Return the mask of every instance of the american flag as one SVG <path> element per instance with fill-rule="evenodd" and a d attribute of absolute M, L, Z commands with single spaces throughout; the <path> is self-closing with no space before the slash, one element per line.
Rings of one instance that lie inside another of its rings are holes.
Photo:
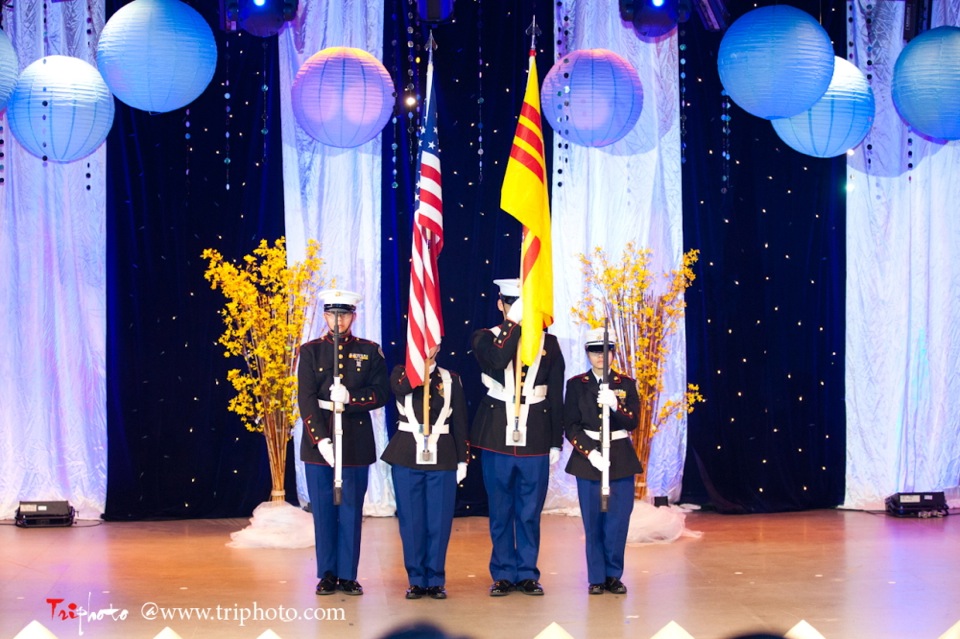
<path fill-rule="evenodd" d="M 424 362 L 430 349 L 439 344 L 443 331 L 443 327 L 437 264 L 437 258 L 443 246 L 443 234 L 441 173 L 435 96 L 433 90 L 433 54 L 431 41 L 428 60 L 426 90 L 426 118 L 420 136 L 420 155 L 418 204 L 414 219 L 407 336 L 406 372 L 412 387 L 422 385 L 424 377 Z"/>

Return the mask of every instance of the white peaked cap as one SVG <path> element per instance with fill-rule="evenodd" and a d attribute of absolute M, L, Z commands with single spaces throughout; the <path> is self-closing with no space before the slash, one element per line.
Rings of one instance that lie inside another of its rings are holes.
<path fill-rule="evenodd" d="M 363 297 L 359 293 L 338 289 L 328 289 L 319 293 L 319 297 L 325 307 L 340 308 L 354 310 Z"/>
<path fill-rule="evenodd" d="M 587 333 L 584 345 L 587 346 L 602 346 L 604 342 L 604 330 L 601 326 L 597 328 L 589 329 Z M 612 331 L 608 331 L 608 343 L 615 348 L 616 345 L 616 336 Z"/>
<path fill-rule="evenodd" d="M 519 278 L 513 278 L 511 279 L 498 279 L 493 282 L 500 288 L 500 294 L 507 297 L 521 297 L 521 286 Z"/>

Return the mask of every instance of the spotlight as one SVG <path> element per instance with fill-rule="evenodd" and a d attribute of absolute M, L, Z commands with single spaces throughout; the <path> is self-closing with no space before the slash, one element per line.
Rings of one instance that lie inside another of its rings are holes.
<path fill-rule="evenodd" d="M 298 0 L 221 0 L 221 23 L 225 31 L 236 31 L 238 26 L 252 35 L 260 37 L 269 37 L 277 34 L 285 22 L 294 19 L 298 8 Z"/>
<path fill-rule="evenodd" d="M 638 36 L 645 38 L 655 38 L 665 35 L 676 27 L 679 14 L 679 0 L 620 0 L 619 4 L 621 19 L 632 23 Z"/>

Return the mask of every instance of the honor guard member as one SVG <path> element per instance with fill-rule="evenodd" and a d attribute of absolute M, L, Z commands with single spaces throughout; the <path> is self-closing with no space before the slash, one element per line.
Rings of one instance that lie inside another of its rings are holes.
<path fill-rule="evenodd" d="M 501 290 L 497 304 L 504 318 L 500 326 L 476 331 L 472 337 L 473 352 L 479 363 L 487 393 L 480 403 L 472 425 L 470 441 L 473 447 L 483 449 L 481 465 L 489 506 L 489 524 L 492 543 L 490 570 L 494 582 L 490 589 L 490 596 L 503 596 L 514 590 L 530 595 L 543 595 L 537 564 L 540 541 L 540 518 L 547 492 L 550 466 L 559 459 L 563 439 L 562 422 L 562 394 L 564 375 L 564 360 L 555 336 L 543 332 L 539 354 L 531 366 L 522 366 L 520 378 L 520 411 L 517 415 L 515 391 L 516 382 L 515 367 L 520 343 L 522 312 L 519 279 L 494 280 Z"/>
<path fill-rule="evenodd" d="M 609 366 L 616 349 L 615 342 L 608 342 L 609 384 L 602 384 L 604 350 L 603 327 L 588 331 L 585 347 L 592 370 L 567 380 L 564 404 L 564 424 L 567 438 L 575 447 L 566 467 L 566 472 L 575 476 L 585 535 L 589 595 L 602 594 L 605 590 L 615 594 L 625 594 L 628 590 L 622 582 L 625 549 L 630 518 L 634 505 L 634 475 L 643 471 L 628 432 L 637 428 L 640 403 L 635 381 L 612 370 Z M 602 410 L 605 405 L 609 410 L 610 445 L 609 460 L 605 460 L 601 451 Z M 610 492 L 606 512 L 601 511 L 601 479 L 605 464 L 609 463 Z"/>
<path fill-rule="evenodd" d="M 377 459 L 371 412 L 385 405 L 390 393 L 384 357 L 377 343 L 354 336 L 351 331 L 357 305 L 362 298 L 359 294 L 341 290 L 327 290 L 320 293 L 328 330 L 322 337 L 303 344 L 300 349 L 298 372 L 298 403 L 303 422 L 303 434 L 300 454 L 305 466 L 307 486 L 314 521 L 318 583 L 316 595 L 330 595 L 338 590 L 348 595 L 363 595 L 362 587 L 357 580 L 361 535 L 362 508 L 368 483 L 369 466 Z M 335 494 L 335 425 L 339 419 L 342 425 L 341 460 L 342 484 L 337 505 Z"/>
<path fill-rule="evenodd" d="M 434 599 L 445 599 L 445 560 L 452 527 L 457 486 L 466 477 L 469 447 L 467 440 L 468 430 L 465 395 L 459 375 L 436 365 L 437 345 L 428 354 L 427 366 L 429 370 L 427 422 L 430 428 L 424 429 L 424 384 L 413 388 L 403 365 L 396 366 L 390 375 L 390 386 L 396 398 L 398 417 L 397 429 L 380 458 L 392 467 L 404 561 L 410 584 L 406 594 L 406 599 L 419 599 L 426 595 Z"/>

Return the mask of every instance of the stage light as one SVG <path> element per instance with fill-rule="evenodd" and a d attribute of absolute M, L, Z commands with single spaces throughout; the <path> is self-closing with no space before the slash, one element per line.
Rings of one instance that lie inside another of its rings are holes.
<path fill-rule="evenodd" d="M 665 35 L 675 28 L 678 22 L 679 14 L 679 0 L 620 0 L 619 4 L 621 20 L 632 23 L 638 36 L 645 38 L 655 38 Z M 689 16 L 689 10 L 685 13 Z"/>
<path fill-rule="evenodd" d="M 298 0 L 221 0 L 221 26 L 228 31 L 235 31 L 237 26 L 252 35 L 259 37 L 269 37 L 277 34 L 285 22 L 293 20 L 298 10 Z"/>
<path fill-rule="evenodd" d="M 421 20 L 432 23 L 445 21 L 453 17 L 454 6 L 455 0 L 418 0 L 418 13 Z"/>

